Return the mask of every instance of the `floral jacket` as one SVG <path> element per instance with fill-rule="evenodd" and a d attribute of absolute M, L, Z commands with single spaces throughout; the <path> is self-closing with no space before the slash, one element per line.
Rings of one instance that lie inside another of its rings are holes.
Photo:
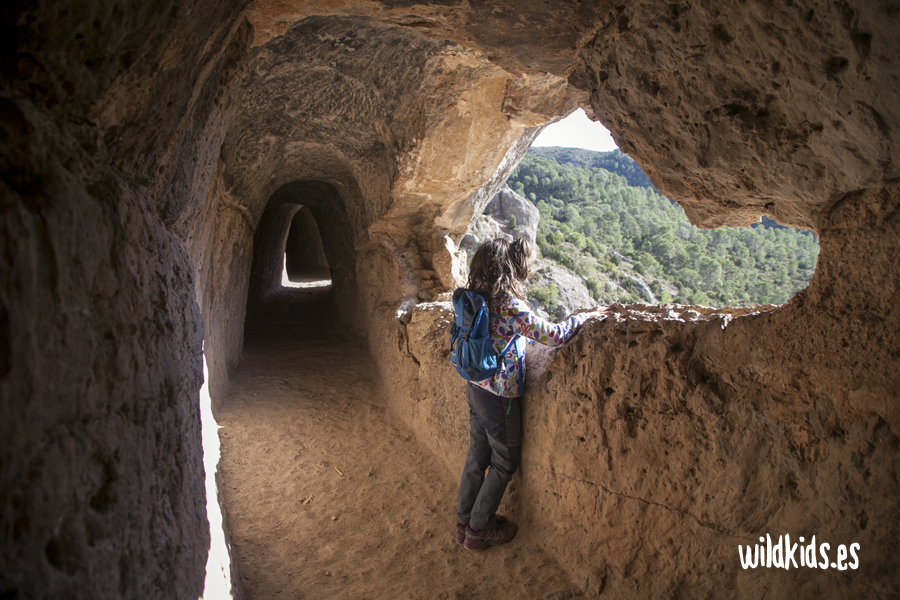
<path fill-rule="evenodd" d="M 515 298 L 504 296 L 494 297 L 494 308 L 489 313 L 489 328 L 494 347 L 498 354 L 503 352 L 502 360 L 496 373 L 491 377 L 476 384 L 499 396 L 508 398 L 521 396 L 524 392 L 525 354 L 526 345 L 532 341 L 551 346 L 561 345 L 575 334 L 587 318 L 585 315 L 574 315 L 559 323 L 552 323 L 536 315 L 527 303 Z"/>

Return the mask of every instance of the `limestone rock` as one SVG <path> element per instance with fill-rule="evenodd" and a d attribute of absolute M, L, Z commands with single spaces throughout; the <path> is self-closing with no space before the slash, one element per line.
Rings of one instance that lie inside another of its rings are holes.
<path fill-rule="evenodd" d="M 529 286 L 533 285 L 538 287 L 547 288 L 553 283 L 559 291 L 559 298 L 558 303 L 566 315 L 570 314 L 579 309 L 594 307 L 598 303 L 593 299 L 580 276 L 566 269 L 539 259 L 533 265 L 532 278 L 529 282 Z M 553 320 L 558 320 L 554 306 L 543 306 Z"/>
<path fill-rule="evenodd" d="M 495 239 L 504 239 L 511 241 L 514 239 L 506 221 L 502 222 L 490 215 L 481 215 L 472 224 L 469 229 L 467 234 L 461 243 L 461 247 L 473 251 L 482 243 L 488 240 Z"/>
<path fill-rule="evenodd" d="M 507 186 L 505 184 L 484 210 L 486 214 L 491 214 L 509 223 L 510 217 L 515 217 L 515 226 L 513 236 L 526 238 L 532 245 L 536 244 L 537 231 L 540 219 L 540 214 L 537 208 L 530 202 Z"/>
<path fill-rule="evenodd" d="M 849 191 L 888 185 L 900 175 L 900 145 L 889 124 L 900 122 L 900 103 L 881 91 L 897 88 L 900 78 L 895 66 L 900 62 L 900 47 L 893 42 L 898 26 L 898 11 L 877 3 L 822 4 L 801 2 L 763 8 L 755 2 L 720 5 L 632 3 L 610 13 L 581 52 L 579 66 L 570 79 L 592 89 L 592 113 L 601 117 L 622 150 L 632 156 L 661 192 L 681 203 L 692 222 L 702 227 L 747 226 L 763 214 L 783 224 L 814 229 L 823 227 L 822 218 L 836 199 Z"/>
<path fill-rule="evenodd" d="M 451 290 L 465 285 L 468 276 L 467 267 L 465 259 L 465 252 L 459 251 L 450 237 L 444 236 L 445 245 L 433 254 L 432 261 L 434 270 L 445 289 Z"/>
<path fill-rule="evenodd" d="M 464 235 L 460 242 L 460 249 L 470 250 L 474 251 L 480 243 L 480 239 L 476 235 L 472 233 L 468 233 Z"/>

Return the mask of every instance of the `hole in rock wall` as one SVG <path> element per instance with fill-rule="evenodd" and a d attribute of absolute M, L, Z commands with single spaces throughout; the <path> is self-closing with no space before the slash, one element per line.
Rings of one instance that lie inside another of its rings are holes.
<path fill-rule="evenodd" d="M 529 285 L 530 302 L 549 317 L 561 318 L 579 308 L 617 303 L 694 304 L 717 307 L 783 304 L 809 284 L 818 259 L 818 238 L 810 231 L 787 228 L 766 217 L 746 228 L 701 229 L 692 225 L 680 205 L 662 195 L 632 159 L 617 149 L 601 123 L 591 123 L 580 109 L 542 132 L 485 212 L 473 225 L 461 245 L 471 253 L 482 239 L 499 236 L 528 237 L 540 248 Z"/>
<path fill-rule="evenodd" d="M 285 275 L 288 269 L 288 253 L 292 256 L 291 264 L 295 282 L 301 275 L 295 261 L 299 258 L 296 252 L 287 252 L 287 242 L 294 217 L 304 206 L 293 202 L 278 202 L 267 207 L 258 226 L 254 242 L 254 255 L 248 301 L 248 313 L 268 303 L 271 298 L 282 292 Z M 287 277 L 290 281 L 290 272 Z"/>
<path fill-rule="evenodd" d="M 287 184 L 274 193 L 268 202 L 256 230 L 248 295 L 244 342 L 250 344 L 284 334 L 295 326 L 314 335 L 313 330 L 327 336 L 341 320 L 341 306 L 351 305 L 355 291 L 354 252 L 340 195 L 334 187 L 326 183 L 306 181 Z"/>
<path fill-rule="evenodd" d="M 331 273 L 324 251 L 318 227 L 310 210 L 305 207 L 299 207 L 291 222 L 284 253 L 284 267 L 282 277 L 282 287 L 297 288 L 324 288 L 331 285 Z"/>

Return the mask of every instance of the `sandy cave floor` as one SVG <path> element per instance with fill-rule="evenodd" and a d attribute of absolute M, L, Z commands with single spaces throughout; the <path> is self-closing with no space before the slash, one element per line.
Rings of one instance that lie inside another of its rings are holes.
<path fill-rule="evenodd" d="M 284 290 L 258 319 L 248 321 L 243 362 L 231 379 L 231 387 L 219 416 L 222 451 L 218 481 L 234 553 L 249 600 L 259 599 L 562 598 L 581 596 L 581 590 L 543 549 L 539 532 L 522 530 L 511 543 L 476 553 L 453 543 L 457 482 L 436 457 L 417 441 L 411 430 L 387 409 L 374 365 L 362 345 L 324 327 L 333 320 L 330 291 Z"/>

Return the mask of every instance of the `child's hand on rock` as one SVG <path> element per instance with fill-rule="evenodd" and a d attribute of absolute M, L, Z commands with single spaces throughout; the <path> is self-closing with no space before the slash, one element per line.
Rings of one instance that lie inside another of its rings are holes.
<path fill-rule="evenodd" d="M 596 318 L 601 319 L 606 317 L 609 313 L 609 307 L 605 306 L 601 306 L 590 309 L 580 309 L 575 311 L 573 315 L 583 314 L 587 315 L 589 319 L 592 318 Z"/>

